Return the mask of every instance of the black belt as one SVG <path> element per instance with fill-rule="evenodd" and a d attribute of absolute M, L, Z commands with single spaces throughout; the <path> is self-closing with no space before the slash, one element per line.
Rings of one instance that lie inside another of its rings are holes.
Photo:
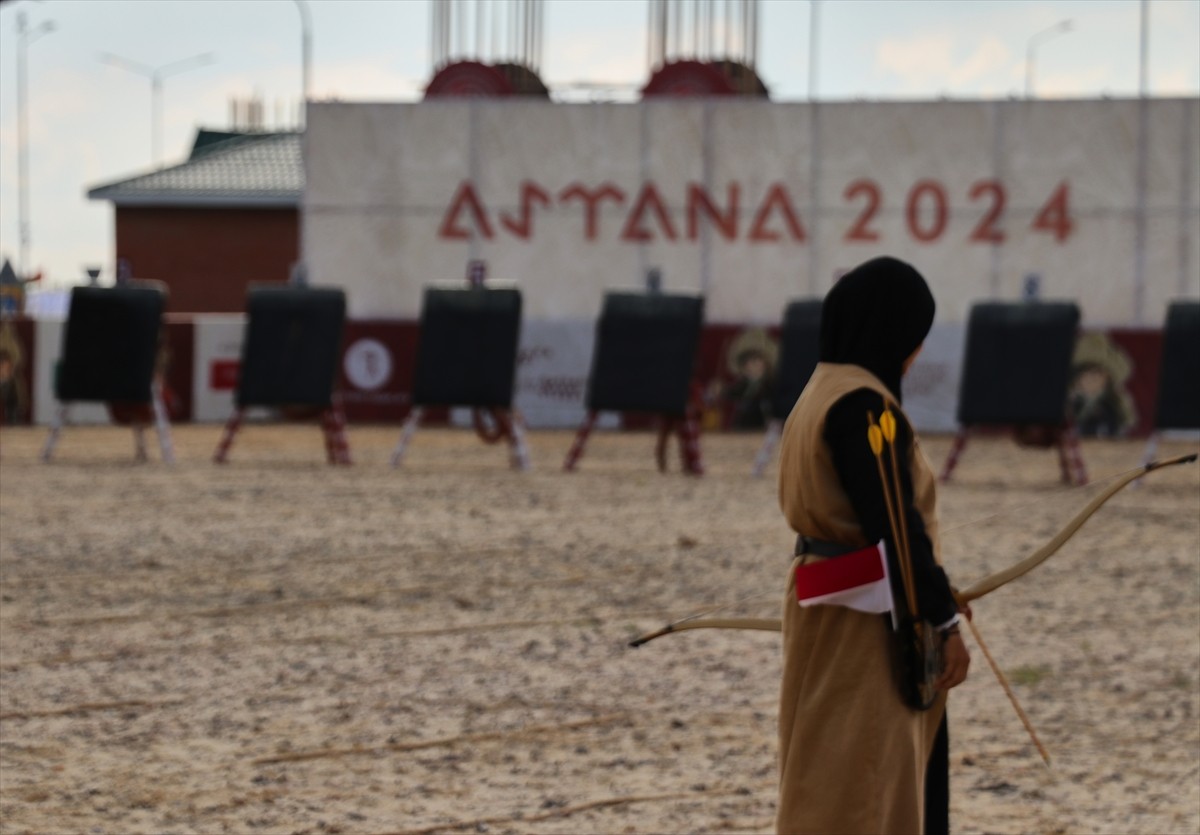
<path fill-rule="evenodd" d="M 825 557 L 836 557 L 859 550 L 863 546 L 849 546 L 838 543 L 820 540 L 802 535 L 797 537 L 795 548 L 795 556 L 807 554 Z"/>

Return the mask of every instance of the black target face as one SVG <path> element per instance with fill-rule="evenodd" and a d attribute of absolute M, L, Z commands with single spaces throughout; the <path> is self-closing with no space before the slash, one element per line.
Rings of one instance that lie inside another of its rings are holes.
<path fill-rule="evenodd" d="M 818 299 L 792 301 L 786 308 L 781 333 L 781 342 L 777 378 L 777 391 L 774 406 L 774 416 L 780 420 L 787 417 L 811 376 L 819 360 L 820 328 L 822 301 Z"/>
<path fill-rule="evenodd" d="M 685 413 L 703 320 L 704 300 L 700 297 L 659 294 L 607 293 L 598 323 L 587 400 L 588 409 L 595 411 L 648 412 L 679 416 Z"/>
<path fill-rule="evenodd" d="M 62 359 L 56 374 L 55 394 L 61 401 L 88 401 L 149 403 L 166 295 L 158 284 L 147 282 L 119 287 L 76 287 L 72 289 L 70 310 L 64 335 Z"/>
<path fill-rule="evenodd" d="M 248 322 L 243 347 L 237 395 L 238 406 L 330 406 L 338 361 L 346 308 L 345 293 L 339 289 L 270 286 L 251 286 L 247 299 Z"/>
<path fill-rule="evenodd" d="M 973 306 L 968 321 L 967 343 L 958 406 L 958 420 L 963 425 L 1061 424 L 1065 416 L 1071 361 L 1080 315 L 1078 306 L 1068 302 L 1034 302 L 1030 303 L 986 303 Z"/>
<path fill-rule="evenodd" d="M 521 294 L 517 289 L 472 287 L 466 288 L 431 288 L 425 290 L 417 355 L 413 400 L 417 405 L 468 406 L 478 408 L 510 408 L 513 398 L 522 306 Z"/>
<path fill-rule="evenodd" d="M 1159 429 L 1200 429 L 1200 333 L 1200 302 L 1178 301 L 1170 304 L 1165 325 L 1162 361 L 1156 411 L 1155 427 Z"/>

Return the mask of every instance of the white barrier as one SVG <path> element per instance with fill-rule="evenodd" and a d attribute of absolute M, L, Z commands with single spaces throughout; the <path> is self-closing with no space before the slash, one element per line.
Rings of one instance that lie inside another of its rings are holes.
<path fill-rule="evenodd" d="M 244 315 L 198 315 L 194 317 L 193 384 L 193 420 L 197 422 L 225 422 L 233 412 L 237 378 L 246 321 Z"/>
<path fill-rule="evenodd" d="M 63 340 L 66 324 L 64 319 L 45 319 L 37 322 L 34 333 L 35 345 L 33 353 L 35 360 L 32 385 L 32 422 L 38 425 L 48 425 L 53 422 L 58 408 L 58 402 L 54 395 L 54 382 L 57 366 L 62 356 Z M 71 424 L 101 424 L 110 422 L 109 411 L 104 403 L 81 402 L 72 405 L 69 416 Z"/>

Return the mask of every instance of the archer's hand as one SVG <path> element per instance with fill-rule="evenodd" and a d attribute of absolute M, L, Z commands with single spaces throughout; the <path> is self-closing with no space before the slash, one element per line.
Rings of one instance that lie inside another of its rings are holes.
<path fill-rule="evenodd" d="M 955 632 L 947 637 L 943 647 L 943 671 L 935 683 L 936 689 L 945 691 L 953 688 L 962 683 L 967 677 L 970 660 L 969 653 L 960 634 Z"/>

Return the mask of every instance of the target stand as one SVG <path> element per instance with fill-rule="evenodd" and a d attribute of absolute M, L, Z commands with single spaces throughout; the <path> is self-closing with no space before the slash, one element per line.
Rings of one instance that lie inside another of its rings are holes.
<path fill-rule="evenodd" d="M 656 293 L 607 292 L 598 324 L 587 394 L 587 416 L 578 431 L 564 462 L 564 470 L 575 471 L 600 412 L 607 411 L 655 414 L 659 422 L 655 456 L 659 471 L 667 471 L 667 447 L 671 434 L 678 434 L 683 472 L 702 476 L 703 470 L 700 442 L 701 391 L 691 383 L 703 320 L 704 301 L 702 297 Z"/>
<path fill-rule="evenodd" d="M 1069 484 L 1086 485 L 1088 478 L 1075 427 L 1068 417 L 1066 408 L 1072 353 L 1081 312 L 1073 302 L 978 303 L 972 307 L 968 321 L 964 369 L 960 386 L 957 419 L 960 427 L 939 479 L 945 483 L 951 478 L 974 429 L 1008 429 L 1020 445 L 1057 448 L 1062 480 Z"/>
<path fill-rule="evenodd" d="M 819 360 L 820 350 L 820 324 L 823 301 L 819 299 L 805 299 L 790 302 L 785 310 L 780 339 L 781 343 L 776 379 L 777 387 L 772 407 L 772 414 L 752 468 L 753 477 L 762 477 L 781 438 L 785 421 L 812 374 Z"/>
<path fill-rule="evenodd" d="M 323 432 L 328 463 L 336 465 L 352 464 L 345 428 L 346 423 L 340 399 L 334 388 L 346 308 L 345 293 L 340 289 L 269 285 L 251 285 L 247 295 L 247 326 L 242 348 L 234 411 L 227 422 L 213 459 L 218 465 L 226 462 L 235 436 L 244 421 L 246 410 L 253 407 L 278 408 L 286 414 L 317 414 Z"/>
<path fill-rule="evenodd" d="M 426 407 L 471 407 L 474 430 L 486 444 L 507 441 L 511 468 L 524 471 L 531 467 L 522 418 L 512 405 L 523 299 L 518 288 L 484 287 L 481 274 L 465 287 L 426 287 L 424 294 L 413 393 L 413 405 L 390 459 L 391 467 L 400 467 Z"/>
<path fill-rule="evenodd" d="M 1144 456 L 1144 463 L 1149 463 L 1156 455 L 1161 433 L 1168 430 L 1200 430 L 1200 366 L 1200 301 L 1176 301 L 1169 304 L 1163 336 L 1163 348 L 1153 430 L 1148 441 Z"/>
<path fill-rule="evenodd" d="M 174 463 L 173 447 L 158 368 L 162 320 L 166 297 L 165 286 L 157 281 L 132 281 L 116 287 L 73 287 L 63 340 L 62 357 L 56 370 L 54 388 L 58 405 L 40 459 L 49 463 L 68 419 L 71 402 L 104 402 L 114 417 L 121 415 L 131 423 L 135 440 L 135 456 L 138 461 L 148 460 L 144 431 L 153 422 L 157 434 L 163 462 Z"/>

